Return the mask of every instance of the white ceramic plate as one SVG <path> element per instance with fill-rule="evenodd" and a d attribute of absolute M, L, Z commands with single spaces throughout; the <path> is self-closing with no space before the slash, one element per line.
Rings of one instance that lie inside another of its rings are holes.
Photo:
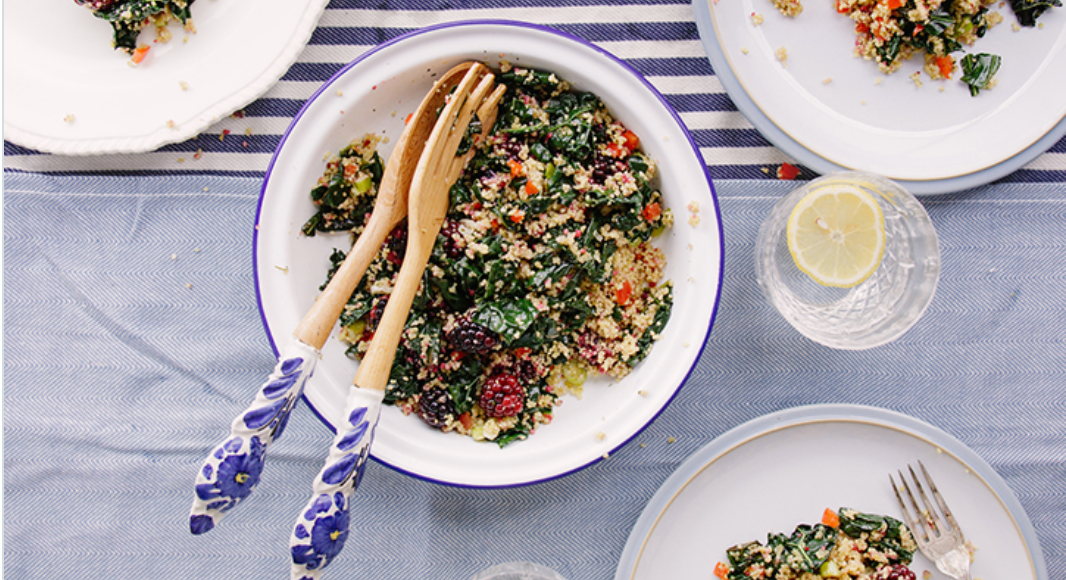
<path fill-rule="evenodd" d="M 590 381 L 581 400 L 566 396 L 551 425 L 540 427 L 532 438 L 501 448 L 452 433 L 446 435 L 391 407 L 385 407 L 371 452 L 378 460 L 400 470 L 435 482 L 474 487 L 514 486 L 550 479 L 592 464 L 625 443 L 655 418 L 675 395 L 695 363 L 708 335 L 719 298 L 723 244 L 716 199 L 699 152 L 681 121 L 649 83 L 617 59 L 586 42 L 544 27 L 512 22 L 466 22 L 421 29 L 376 48 L 342 70 L 310 99 L 283 139 L 269 169 L 262 194 L 255 241 L 256 281 L 265 323 L 273 343 L 286 340 L 312 303 L 326 274 L 331 248 L 350 248 L 347 236 L 302 237 L 299 227 L 314 213 L 308 194 L 324 168 L 324 156 L 369 131 L 392 138 L 380 148 L 384 159 L 403 128 L 403 119 L 417 107 L 437 76 L 462 60 L 479 59 L 495 68 L 501 59 L 523 66 L 553 70 L 577 89 L 597 93 L 615 116 L 640 136 L 644 150 L 660 164 L 659 188 L 676 217 L 676 226 L 658 239 L 669 260 L 665 275 L 675 283 L 675 308 L 661 340 L 632 374 L 620 382 Z M 336 425 L 357 364 L 344 356 L 342 345 L 331 337 L 304 397 L 328 425 Z M 699 204 L 700 224 L 694 227 L 688 223 L 690 202 Z"/>
<path fill-rule="evenodd" d="M 1009 6 L 995 7 L 1006 18 L 966 51 L 1000 54 L 1003 58 L 996 88 L 972 98 L 963 82 L 930 80 L 923 71 L 924 85 L 918 88 L 908 76 L 922 68 L 922 59 L 917 56 L 892 75 L 881 74 L 874 63 L 852 56 L 854 37 L 852 20 L 836 13 L 830 0 L 806 0 L 803 12 L 796 18 L 783 17 L 768 0 L 693 0 L 697 24 L 711 64 L 734 103 L 769 141 L 819 173 L 848 169 L 877 173 L 899 181 L 915 194 L 944 193 L 984 184 L 1020 168 L 1066 135 L 1066 100 L 1061 96 L 1066 75 L 1066 9 L 1054 9 L 1041 16 L 1042 28 L 1011 29 L 1015 18 Z M 782 66 L 774 52 L 783 47 L 788 51 L 787 66 Z M 753 25 L 752 12 L 763 15 L 762 25 Z"/>
<path fill-rule="evenodd" d="M 8 0 L 4 2 L 4 138 L 19 145 L 44 152 L 66 154 L 140 153 L 189 138 L 260 96 L 284 74 L 303 49 L 328 0 L 199 0 L 191 6 L 197 32 L 189 35 L 176 22 L 170 26 L 174 38 L 167 44 L 153 44 L 147 58 L 138 67 L 129 67 L 129 57 L 111 47 L 111 25 L 70 0 Z M 138 40 L 150 44 L 156 33 L 147 29 Z"/>
<path fill-rule="evenodd" d="M 977 548 L 972 577 L 1047 580 L 1048 575 L 1035 532 L 1025 512 L 1003 479 L 982 459 L 952 436 L 920 420 L 879 408 L 849 405 L 817 405 L 787 410 L 755 419 L 718 437 L 686 460 L 654 495 L 632 530 L 617 569 L 615 580 L 678 578 L 711 578 L 715 561 L 726 561 L 725 549 L 748 540 L 765 541 L 768 532 L 790 533 L 799 523 L 818 523 L 824 509 L 845 507 L 901 518 L 900 510 L 887 476 L 920 460 L 928 469 L 967 538 Z M 935 579 L 945 578 L 919 553 L 911 567 L 921 579 L 923 570 L 931 570 Z"/>

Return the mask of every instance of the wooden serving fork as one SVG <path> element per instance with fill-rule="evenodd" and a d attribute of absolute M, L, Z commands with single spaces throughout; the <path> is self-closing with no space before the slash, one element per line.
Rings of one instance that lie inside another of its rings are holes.
<path fill-rule="evenodd" d="M 280 354 L 279 361 L 250 406 L 233 420 L 229 436 L 211 451 L 197 474 L 194 499 L 190 516 L 190 528 L 193 534 L 202 534 L 213 528 L 224 515 L 248 496 L 259 482 L 267 447 L 281 435 L 319 358 L 320 352 L 351 295 L 387 236 L 408 215 L 408 195 L 423 152 L 437 123 L 438 113 L 450 94 L 475 64 L 467 61 L 451 69 L 438 80 L 413 114 L 390 155 L 380 184 L 372 213 L 350 252 L 323 292 L 301 321 Z"/>
<path fill-rule="evenodd" d="M 347 539 L 350 522 L 350 498 L 360 481 L 368 456 L 395 353 L 411 306 L 449 205 L 449 191 L 475 150 L 457 156 L 457 151 L 475 111 L 482 123 L 482 140 L 491 130 L 504 87 L 494 87 L 494 77 L 486 66 L 476 63 L 471 66 L 443 109 L 416 168 L 408 201 L 408 235 L 405 256 L 384 312 L 349 390 L 343 422 L 339 426 L 324 466 L 314 481 L 312 496 L 298 517 L 290 538 L 293 580 L 319 579 L 323 568 L 337 556 Z"/>

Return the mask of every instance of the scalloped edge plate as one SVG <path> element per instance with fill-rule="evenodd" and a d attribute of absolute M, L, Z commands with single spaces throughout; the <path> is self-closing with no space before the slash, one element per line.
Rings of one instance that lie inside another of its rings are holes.
<path fill-rule="evenodd" d="M 131 68 L 128 56 L 111 48 L 111 26 L 71 0 L 9 0 L 4 3 L 4 138 L 21 146 L 48 153 L 75 155 L 149 152 L 167 144 L 185 141 L 262 95 L 280 79 L 300 55 L 329 0 L 199 0 L 191 6 L 196 33 L 186 33 L 178 24 L 171 24 L 172 41 L 154 45 L 141 65 Z M 150 43 L 155 33 L 147 29 L 139 39 Z"/>

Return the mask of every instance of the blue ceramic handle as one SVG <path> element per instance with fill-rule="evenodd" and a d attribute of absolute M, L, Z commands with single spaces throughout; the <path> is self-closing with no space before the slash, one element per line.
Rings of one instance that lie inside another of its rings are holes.
<path fill-rule="evenodd" d="M 213 529 L 220 519 L 252 493 L 259 481 L 267 447 L 282 434 L 291 412 L 298 402 L 307 380 L 312 374 L 319 356 L 316 349 L 293 338 L 282 353 L 272 373 L 259 390 L 252 404 L 231 422 L 231 434 L 208 455 L 196 477 L 195 494 L 190 516 L 190 529 L 193 534 L 201 534 Z"/>
<path fill-rule="evenodd" d="M 292 559 L 291 580 L 319 580 L 323 570 L 341 551 L 349 534 L 350 500 L 362 477 L 379 417 L 384 392 L 352 386 L 347 399 L 345 421 L 340 424 L 324 466 L 314 481 L 312 496 L 298 517 L 290 538 L 290 548 Z"/>

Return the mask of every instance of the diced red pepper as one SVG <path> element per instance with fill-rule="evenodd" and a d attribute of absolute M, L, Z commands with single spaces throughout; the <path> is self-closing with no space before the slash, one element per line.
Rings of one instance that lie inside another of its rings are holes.
<path fill-rule="evenodd" d="M 618 144 L 612 142 L 606 146 L 607 154 L 612 157 L 619 158 L 625 157 L 628 153 L 626 149 Z"/>
<path fill-rule="evenodd" d="M 778 168 L 777 173 L 778 179 L 789 180 L 795 179 L 799 173 L 799 169 L 795 166 L 785 162 Z"/>
<path fill-rule="evenodd" d="M 632 286 L 628 280 L 624 280 L 619 288 L 616 289 L 615 294 L 615 299 L 616 303 L 623 306 L 627 304 L 632 294 Z"/>
<path fill-rule="evenodd" d="M 515 223 L 519 223 L 523 220 L 524 216 L 524 212 L 520 211 L 510 215 L 510 220 Z"/>
<path fill-rule="evenodd" d="M 626 130 L 623 135 L 626 142 L 626 146 L 630 152 L 635 151 L 639 147 L 640 143 L 639 138 L 636 134 L 629 130 Z"/>
<path fill-rule="evenodd" d="M 730 567 L 726 564 L 722 562 L 717 562 L 714 568 L 714 575 L 721 579 L 725 580 L 730 572 Z"/>
<path fill-rule="evenodd" d="M 131 59 L 134 64 L 138 64 L 142 62 L 145 58 L 151 47 L 147 45 L 141 45 L 134 50 Z"/>
<path fill-rule="evenodd" d="M 650 222 L 654 221 L 660 217 L 661 213 L 661 208 L 658 202 L 653 202 L 644 208 L 642 214 L 645 219 Z"/>
<path fill-rule="evenodd" d="M 512 177 L 517 177 L 523 175 L 524 169 L 523 165 L 514 159 L 508 160 L 508 164 L 510 168 L 510 172 Z"/>
<path fill-rule="evenodd" d="M 537 194 L 538 190 L 535 184 L 531 181 L 527 181 L 524 187 L 525 193 L 530 196 Z"/>
<path fill-rule="evenodd" d="M 405 119 L 405 125 L 409 124 L 413 117 L 413 112 L 411 113 L 409 113 Z"/>
<path fill-rule="evenodd" d="M 462 425 L 464 429 L 469 430 L 472 428 L 473 423 L 472 418 L 469 412 L 465 412 L 459 416 L 458 420 Z"/>
<path fill-rule="evenodd" d="M 954 68 L 954 60 L 949 54 L 935 58 L 935 62 L 941 74 L 944 78 L 950 79 Z"/>
<path fill-rule="evenodd" d="M 823 513 L 823 514 L 820 522 L 829 527 L 833 528 L 837 528 L 840 524 L 839 517 L 832 509 L 826 508 Z"/>

